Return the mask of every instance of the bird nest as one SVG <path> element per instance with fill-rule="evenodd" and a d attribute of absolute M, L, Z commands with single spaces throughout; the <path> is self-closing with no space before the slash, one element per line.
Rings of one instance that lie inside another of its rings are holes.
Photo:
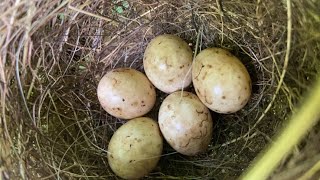
<path fill-rule="evenodd" d="M 46 1 L 8 0 L 0 3 L 0 20 L 1 126 L 0 177 L 15 179 L 19 178 L 68 179 L 112 179 L 116 177 L 109 167 L 107 160 L 107 148 L 109 140 L 118 127 L 127 122 L 111 116 L 104 111 L 98 101 L 96 91 L 98 82 L 105 73 L 112 69 L 120 67 L 130 67 L 143 72 L 143 54 L 147 44 L 154 37 L 161 34 L 174 34 L 184 39 L 194 51 L 198 52 L 208 47 L 221 47 L 227 49 L 240 59 L 247 68 L 252 79 L 252 96 L 247 105 L 240 111 L 227 115 L 212 113 L 214 123 L 213 138 L 207 152 L 194 157 L 188 157 L 175 152 L 169 145 L 165 144 L 163 154 L 157 168 L 145 178 L 172 179 L 233 179 L 239 176 L 256 156 L 267 144 L 272 143 L 272 137 L 298 105 L 319 74 L 320 44 L 320 35 L 319 2 L 298 0 L 278 1 L 239 1 L 233 0 L 227 1 L 191 0 L 183 1 L 121 0 L 89 1 L 82 0 L 68 1 Z M 296 150 L 286 158 L 272 177 L 290 178 L 299 176 L 320 159 L 320 149 L 314 144 L 319 141 L 320 133 L 313 129 Z M 147 116 L 156 119 L 159 107 L 166 94 L 157 91 L 157 101 L 155 106 Z"/>

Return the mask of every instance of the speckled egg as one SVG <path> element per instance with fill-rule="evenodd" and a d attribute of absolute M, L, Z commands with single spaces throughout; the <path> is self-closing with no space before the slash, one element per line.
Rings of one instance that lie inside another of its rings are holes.
<path fill-rule="evenodd" d="M 251 80 L 248 72 L 246 68 L 238 58 L 233 55 L 228 51 L 220 48 L 209 48 L 200 52 L 196 57 L 192 70 L 192 76 L 193 84 L 197 94 L 200 99 L 207 107 L 216 112 L 226 114 L 230 113 L 234 113 L 244 107 L 247 103 L 251 95 Z"/>
<path fill-rule="evenodd" d="M 178 91 L 171 94 L 165 98 L 160 107 L 158 120 L 161 132 L 168 143 L 178 152 L 182 154 L 192 156 L 200 153 L 206 151 L 211 140 L 212 136 L 213 122 L 210 113 L 208 109 L 199 99 L 195 94 L 189 92 L 183 91 Z"/>
<path fill-rule="evenodd" d="M 155 87 L 164 92 L 169 93 L 182 89 L 190 85 L 192 80 L 191 77 L 191 73 L 192 59 L 193 57 L 191 49 L 185 41 L 177 36 L 173 35 L 166 34 L 155 37 L 148 45 L 145 51 L 144 56 L 143 63 L 145 72 L 147 76 L 154 85 Z"/>
<path fill-rule="evenodd" d="M 154 105 L 156 100 L 156 93 L 154 87 L 144 74 L 136 70 L 128 68 L 118 68 L 110 71 L 105 75 L 103 77 L 98 84 L 97 93 L 99 101 L 103 108 L 106 111 L 113 116 L 124 119 L 131 119 L 137 117 L 142 116 L 150 111 Z"/>
<path fill-rule="evenodd" d="M 163 145 L 163 139 L 160 131 L 157 122 L 149 118 L 145 117 L 139 117 L 141 118 L 136 118 L 129 121 L 120 127 L 113 135 L 109 143 L 108 150 L 108 161 L 111 168 L 114 173 L 120 177 L 126 179 L 137 179 L 141 178 L 151 172 L 156 166 L 159 160 L 162 153 Z"/>

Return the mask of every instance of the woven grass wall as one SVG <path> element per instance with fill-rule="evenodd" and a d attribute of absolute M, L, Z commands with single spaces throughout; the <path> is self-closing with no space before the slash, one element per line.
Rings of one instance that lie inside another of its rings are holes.
<path fill-rule="evenodd" d="M 194 51 L 200 51 L 208 47 L 221 47 L 229 50 L 241 60 L 247 68 L 253 81 L 253 94 L 245 108 L 235 114 L 225 115 L 213 113 L 214 125 L 213 137 L 208 152 L 194 157 L 187 157 L 177 153 L 166 143 L 160 162 L 156 169 L 145 178 L 154 179 L 235 179 L 245 170 L 256 156 L 267 144 L 272 143 L 275 133 L 299 106 L 319 75 L 320 65 L 320 2 L 316 0 L 269 1 L 235 0 L 224 1 L 198 0 L 159 1 L 147 0 L 113 0 L 97 1 L 79 0 L 73 1 L 5 0 L 0 2 L 0 73 L 1 80 L 0 163 L 0 177 L 10 179 L 116 179 L 108 165 L 107 158 L 107 145 L 114 131 L 126 121 L 109 116 L 101 107 L 96 96 L 97 84 L 103 75 L 111 69 L 119 67 L 131 67 L 143 72 L 142 58 L 146 46 L 151 39 L 160 34 L 174 34 L 186 40 Z M 320 151 L 319 146 L 320 134 L 318 124 L 283 162 L 272 175 L 273 179 L 290 179 L 299 177 L 320 160 Z M 147 116 L 156 119 L 159 106 L 166 95 L 158 91 L 157 104 Z M 288 3 L 292 13 L 288 14 Z"/>

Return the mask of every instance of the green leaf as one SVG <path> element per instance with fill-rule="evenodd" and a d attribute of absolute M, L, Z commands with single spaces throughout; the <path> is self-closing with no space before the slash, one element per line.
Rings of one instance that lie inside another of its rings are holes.
<path fill-rule="evenodd" d="M 128 1 L 122 1 L 122 6 L 126 8 L 129 8 L 129 4 Z"/>
<path fill-rule="evenodd" d="M 122 14 L 124 10 L 123 9 L 121 6 L 117 6 L 116 8 L 116 12 L 120 14 Z"/>
<path fill-rule="evenodd" d="M 63 21 L 65 17 L 66 16 L 62 13 L 59 13 L 58 16 L 59 19 Z"/>

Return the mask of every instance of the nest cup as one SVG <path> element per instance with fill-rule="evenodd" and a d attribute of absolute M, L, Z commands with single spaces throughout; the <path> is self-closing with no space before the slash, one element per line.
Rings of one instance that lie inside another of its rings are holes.
<path fill-rule="evenodd" d="M 252 80 L 253 93 L 247 105 L 240 111 L 227 115 L 222 115 L 211 112 L 214 122 L 213 138 L 207 152 L 193 157 L 188 157 L 175 152 L 169 145 L 165 144 L 163 154 L 157 168 L 145 178 L 174 179 L 233 179 L 239 176 L 256 156 L 271 140 L 276 131 L 294 110 L 319 73 L 320 43 L 319 29 L 320 24 L 318 8 L 320 2 L 296 0 L 288 3 L 281 1 L 217 1 L 213 2 L 205 0 L 195 1 L 93 1 L 70 1 L 31 2 L 23 0 L 13 6 L 11 1 L 1 2 L 0 10 L 5 13 L 0 15 L 1 51 L 1 103 L 2 107 L 1 132 L 3 136 L 0 145 L 4 148 L 0 153 L 1 177 L 14 179 L 19 178 L 74 179 L 116 179 L 107 162 L 107 147 L 111 137 L 118 127 L 127 122 L 111 116 L 104 111 L 98 101 L 96 91 L 98 83 L 104 74 L 114 68 L 129 67 L 143 72 L 142 56 L 149 41 L 157 35 L 166 34 L 174 34 L 185 40 L 195 53 L 209 47 L 219 47 L 227 49 L 241 60 L 248 70 Z M 270 178 L 290 178 L 295 177 L 312 166 L 311 162 L 300 171 L 291 172 L 292 167 L 300 167 L 301 159 L 308 160 L 315 156 L 319 159 L 320 150 L 314 144 L 320 139 L 320 133 L 313 129 L 298 147 L 299 151 L 288 156 Z M 156 105 L 146 116 L 157 119 L 160 104 L 167 94 L 157 91 Z M 293 14 L 288 17 L 287 4 L 291 6 Z M 191 85 L 185 90 L 195 92 Z"/>

